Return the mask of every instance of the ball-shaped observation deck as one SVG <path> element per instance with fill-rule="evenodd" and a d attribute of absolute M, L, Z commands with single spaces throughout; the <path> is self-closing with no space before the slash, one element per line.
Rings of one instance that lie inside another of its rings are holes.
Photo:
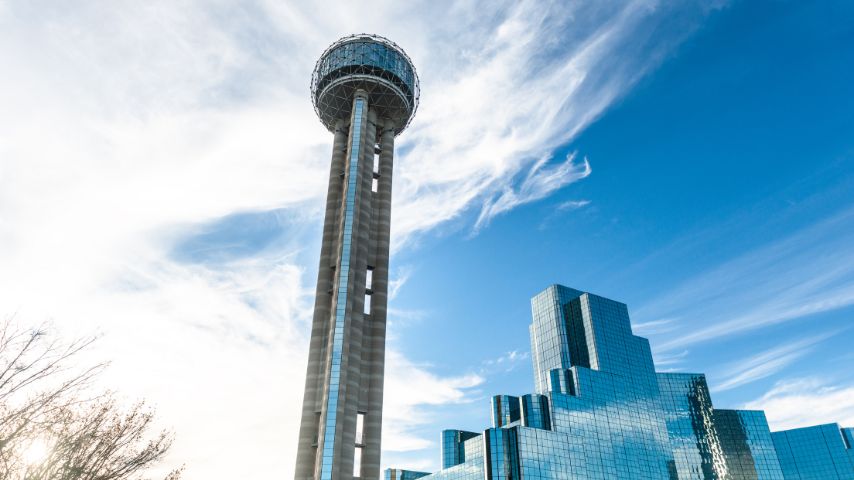
<path fill-rule="evenodd" d="M 315 110 L 321 122 L 332 132 L 337 119 L 349 118 L 355 91 L 361 89 L 368 93 L 368 105 L 377 112 L 378 117 L 392 120 L 395 125 L 395 136 L 403 131 L 409 124 L 417 109 L 420 90 L 418 76 L 412 61 L 402 49 L 392 41 L 377 35 L 359 34 L 341 38 L 325 50 L 316 64 L 312 75 L 311 86 L 312 99 Z"/>

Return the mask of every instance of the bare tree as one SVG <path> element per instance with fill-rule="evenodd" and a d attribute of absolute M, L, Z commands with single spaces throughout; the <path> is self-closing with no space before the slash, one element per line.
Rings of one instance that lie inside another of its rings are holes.
<path fill-rule="evenodd" d="M 105 368 L 105 364 L 97 364 L 87 368 L 80 368 L 73 365 L 80 355 L 95 339 L 90 338 L 64 343 L 51 336 L 45 328 L 25 329 L 16 327 L 11 320 L 0 321 L 0 480 L 128 480 L 137 479 L 165 456 L 173 441 L 173 433 L 166 431 L 148 434 L 155 413 L 141 402 L 128 409 L 121 408 L 111 392 L 92 394 L 92 379 Z M 165 480 L 178 480 L 181 473 L 180 469 L 168 473 Z"/>

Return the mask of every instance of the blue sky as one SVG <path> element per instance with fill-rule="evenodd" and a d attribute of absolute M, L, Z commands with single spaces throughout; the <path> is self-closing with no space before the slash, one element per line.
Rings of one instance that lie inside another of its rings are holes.
<path fill-rule="evenodd" d="M 311 111 L 307 85 L 316 56 L 337 37 L 362 30 L 384 34 L 402 45 L 414 60 L 422 79 L 422 108 L 397 144 L 393 214 L 394 250 L 383 464 L 426 469 L 438 467 L 438 432 L 444 428 L 481 429 L 487 425 L 489 396 L 532 391 L 528 336 L 530 297 L 555 282 L 626 302 L 637 334 L 650 338 L 660 370 L 706 372 L 717 407 L 765 408 L 774 429 L 836 420 L 854 426 L 854 178 L 854 8 L 844 2 L 651 2 L 412 2 L 380 2 L 370 15 L 348 3 L 325 7 L 258 0 L 251 2 L 80 3 L 72 8 L 61 2 L 0 2 L 0 174 L 0 311 L 28 324 L 50 319 L 64 335 L 103 334 L 93 358 L 113 360 L 103 384 L 158 405 L 160 419 L 179 433 L 170 463 L 188 463 L 188 479 L 287 476 L 292 470 L 331 139 Z"/>
<path fill-rule="evenodd" d="M 627 302 L 638 333 L 651 339 L 661 369 L 707 373 L 717 406 L 761 408 L 760 397 L 789 382 L 810 380 L 810 387 L 793 384 L 790 396 L 807 393 L 816 383 L 854 393 L 851 346 L 854 342 L 854 255 L 854 108 L 853 29 L 841 19 L 851 19 L 852 9 L 789 3 L 738 3 L 715 13 L 653 73 L 574 140 L 554 151 L 557 159 L 572 151 L 589 159 L 593 174 L 537 202 L 515 209 L 472 236 L 470 228 L 424 241 L 420 248 L 398 255 L 394 261 L 409 268 L 409 280 L 392 306 L 424 314 L 396 328 L 395 342 L 414 358 L 448 374 L 465 368 L 484 373 L 483 397 L 457 415 L 437 414 L 438 427 L 478 428 L 489 421 L 485 398 L 492 394 L 529 392 L 532 384 L 529 358 L 486 366 L 506 352 L 528 353 L 529 298 L 550 283 L 561 283 Z M 803 422 L 786 410 L 770 417 L 782 428 Z M 842 419 L 809 415 L 811 421 L 853 421 L 850 401 Z M 813 400 L 800 399 L 799 409 L 817 408 Z M 708 330 L 743 317 L 729 328 Z M 814 303 L 816 310 L 797 311 Z"/>

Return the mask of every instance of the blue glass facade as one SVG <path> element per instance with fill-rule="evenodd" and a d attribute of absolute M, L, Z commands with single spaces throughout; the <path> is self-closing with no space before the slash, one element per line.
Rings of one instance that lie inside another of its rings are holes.
<path fill-rule="evenodd" d="M 461 430 L 444 430 L 442 433 L 442 448 L 443 468 L 448 468 L 465 463 L 467 459 L 478 455 L 482 456 L 480 445 L 479 441 L 469 442 L 469 450 L 467 455 L 466 446 L 467 441 L 480 436 L 480 434 Z"/>
<path fill-rule="evenodd" d="M 633 335 L 626 304 L 555 284 L 532 298 L 531 340 L 535 393 L 518 396 L 498 395 L 492 398 L 492 426 L 479 435 L 469 432 L 465 441 L 456 429 L 443 432 L 443 469 L 423 480 L 610 479 L 667 480 L 786 480 L 790 478 L 854 478 L 850 477 L 788 477 L 781 468 L 775 444 L 763 411 L 715 410 L 704 374 L 656 373 L 648 340 Z M 840 449 L 820 461 L 851 461 L 851 449 L 840 448 L 854 443 L 854 431 L 834 429 Z M 465 443 L 465 458 L 458 453 Z M 805 439 L 803 445 L 817 440 Z"/>
<path fill-rule="evenodd" d="M 458 449 L 464 452 L 464 461 L 451 467 L 444 468 L 438 472 L 428 476 L 432 480 L 484 480 L 484 449 L 483 434 L 478 434 L 475 436 L 461 441 Z M 446 438 L 443 432 L 443 440 Z"/>
<path fill-rule="evenodd" d="M 532 358 L 534 368 L 535 390 L 539 393 L 549 392 L 548 378 L 542 375 L 554 369 L 567 369 L 571 367 L 569 347 L 569 340 L 566 323 L 563 314 L 563 308 L 570 299 L 578 297 L 582 292 L 557 285 L 553 285 L 532 299 L 532 312 L 533 322 L 529 328 L 530 333 Z"/>
<path fill-rule="evenodd" d="M 848 449 L 850 455 L 854 455 L 854 428 L 843 428 L 841 430 L 845 444 L 846 449 Z"/>
<path fill-rule="evenodd" d="M 674 467 L 679 479 L 704 479 L 725 478 L 726 471 L 722 448 L 715 430 L 714 415 L 711 398 L 704 375 L 683 373 L 658 373 L 658 378 L 662 404 L 666 417 L 668 433 L 673 454 Z"/>
<path fill-rule="evenodd" d="M 415 71 L 408 59 L 400 52 L 390 46 L 370 40 L 355 40 L 338 46 L 325 54 L 318 65 L 318 73 L 317 78 L 322 83 L 316 86 L 317 90 L 322 90 L 325 86 L 324 82 L 329 82 L 337 78 L 355 73 L 369 73 L 390 79 L 408 96 L 412 98 L 415 91 Z"/>
<path fill-rule="evenodd" d="M 854 451 L 851 444 L 854 434 L 851 428 L 841 429 L 838 424 L 827 424 L 776 432 L 771 434 L 783 473 L 786 480 L 854 480 Z"/>
<path fill-rule="evenodd" d="M 325 424 L 324 429 L 321 467 L 319 476 L 321 480 L 331 480 L 333 473 L 335 437 L 338 424 L 337 415 L 340 384 L 342 355 L 344 347 L 345 318 L 350 278 L 350 260 L 352 253 L 352 241 L 356 199 L 359 180 L 359 160 L 361 156 L 361 127 L 366 113 L 364 99 L 357 97 L 354 101 L 352 122 L 353 128 L 348 150 L 350 154 L 348 165 L 349 173 L 345 193 L 345 207 L 340 256 L 341 260 L 336 298 L 336 306 L 334 314 L 334 328 L 330 371 Z"/>
<path fill-rule="evenodd" d="M 514 396 L 504 395 L 497 395 L 492 398 L 492 423 L 494 427 L 500 427 L 507 426 L 520 421 L 521 417 L 519 398 Z"/>
<path fill-rule="evenodd" d="M 425 472 L 412 471 L 399 469 L 387 469 L 384 476 L 385 480 L 415 480 L 429 475 L 429 473 Z"/>
<path fill-rule="evenodd" d="M 723 410 L 715 409 L 714 414 L 714 423 L 721 445 L 726 468 L 727 479 L 736 480 L 781 480 L 785 478 L 782 471 L 764 412 L 760 411 L 734 410 Z"/>
<path fill-rule="evenodd" d="M 551 427 L 551 420 L 549 408 L 549 400 L 546 395 L 534 394 L 527 394 L 518 399 L 521 412 L 520 418 L 522 426 L 549 430 Z"/>

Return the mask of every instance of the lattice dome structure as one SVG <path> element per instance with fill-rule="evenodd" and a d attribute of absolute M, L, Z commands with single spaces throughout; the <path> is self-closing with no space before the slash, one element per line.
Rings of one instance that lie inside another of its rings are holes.
<path fill-rule="evenodd" d="M 384 37 L 370 34 L 358 34 L 341 38 L 325 50 L 316 64 L 312 75 L 311 86 L 312 99 L 315 110 L 322 123 L 333 133 L 336 120 L 349 118 L 352 108 L 353 96 L 357 88 L 366 91 L 369 96 L 368 103 L 379 117 L 392 120 L 395 125 L 395 135 L 399 134 L 409 125 L 418 107 L 420 88 L 417 73 L 411 60 L 401 47 Z"/>

